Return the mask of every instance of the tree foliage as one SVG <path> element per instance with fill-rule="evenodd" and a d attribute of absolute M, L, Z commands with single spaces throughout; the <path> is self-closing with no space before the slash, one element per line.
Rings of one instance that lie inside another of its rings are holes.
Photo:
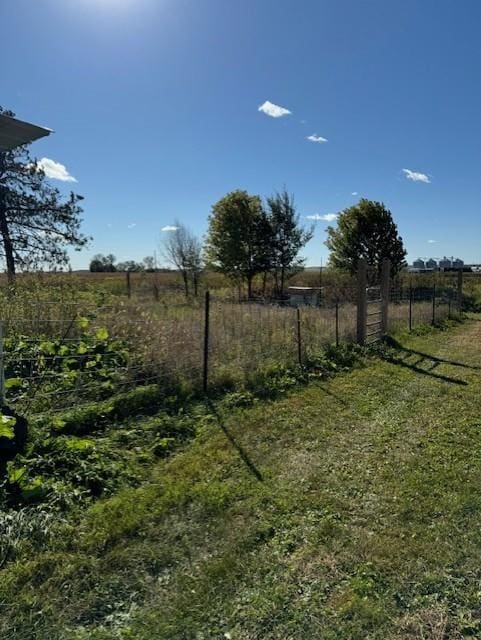
<path fill-rule="evenodd" d="M 195 296 L 197 296 L 201 273 L 203 268 L 202 253 L 202 247 L 200 242 L 196 236 L 184 225 L 177 221 L 173 225 L 174 230 L 168 232 L 163 244 L 162 252 L 166 260 L 176 268 L 181 274 L 184 286 L 185 295 L 188 296 L 191 290 Z"/>
<path fill-rule="evenodd" d="M 95 254 L 91 260 L 89 268 L 91 272 L 114 272 L 118 270 L 115 264 L 117 258 L 112 254 L 105 256 L 101 254 Z"/>
<path fill-rule="evenodd" d="M 238 190 L 227 194 L 212 207 L 212 212 L 209 218 L 209 226 L 206 247 L 206 256 L 210 264 L 238 282 L 246 281 L 249 298 L 252 293 L 252 281 L 256 274 L 261 273 L 269 268 L 270 253 L 269 248 L 269 236 L 270 232 L 268 220 L 262 206 L 261 198 L 256 195 L 249 195 L 246 191 Z"/>
<path fill-rule="evenodd" d="M 89 239 L 80 232 L 82 210 L 78 203 L 84 198 L 71 192 L 68 197 L 64 197 L 59 190 L 51 185 L 36 161 L 30 157 L 27 144 L 13 150 L 0 153 L 0 259 L 5 262 L 10 281 L 14 276 L 17 268 L 27 270 L 47 265 L 53 267 L 68 264 L 68 247 L 73 247 L 78 250 L 85 246 Z M 0 113 L 14 117 L 15 113 L 0 108 Z"/>
<path fill-rule="evenodd" d="M 95 254 L 91 260 L 89 268 L 91 272 L 137 272 L 146 271 L 153 272 L 157 270 L 154 256 L 146 256 L 140 263 L 133 260 L 127 260 L 122 262 L 116 263 L 116 257 L 112 254 L 105 255 L 101 254 Z"/>
<path fill-rule="evenodd" d="M 300 250 L 313 238 L 313 229 L 303 229 L 299 224 L 299 216 L 296 210 L 293 196 L 283 189 L 283 191 L 267 198 L 268 214 L 268 220 L 270 228 L 270 235 L 269 242 L 271 257 L 271 269 L 274 275 L 277 293 L 283 293 L 286 278 L 303 265 L 304 261 L 298 257 Z"/>
<path fill-rule="evenodd" d="M 406 251 L 391 213 L 383 203 L 362 199 L 357 204 L 342 211 L 338 218 L 337 227 L 330 226 L 327 230 L 328 236 L 326 244 L 330 251 L 330 264 L 334 267 L 355 273 L 357 269 L 358 258 L 365 258 L 370 265 L 374 265 L 380 273 L 384 257 L 390 259 L 392 275 L 396 275 L 405 264 Z"/>
<path fill-rule="evenodd" d="M 283 292 L 287 277 L 297 268 L 301 267 L 303 262 L 298 256 L 300 249 L 312 238 L 312 230 L 306 230 L 299 226 L 299 216 L 296 210 L 293 197 L 285 190 L 267 198 L 267 204 L 265 208 L 259 195 L 250 195 L 245 191 L 237 190 L 226 195 L 213 206 L 210 218 L 206 249 L 206 255 L 210 263 L 237 282 L 246 281 L 248 296 L 252 296 L 252 285 L 254 277 L 259 274 L 264 274 L 264 282 L 268 274 L 273 274 L 277 293 Z"/>
<path fill-rule="evenodd" d="M 116 270 L 122 272 L 140 272 L 144 271 L 144 264 L 137 262 L 133 260 L 127 260 L 116 265 Z"/>

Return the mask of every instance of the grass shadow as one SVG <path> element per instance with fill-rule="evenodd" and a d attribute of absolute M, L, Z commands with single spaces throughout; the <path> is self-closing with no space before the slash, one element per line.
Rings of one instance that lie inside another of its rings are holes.
<path fill-rule="evenodd" d="M 389 337 L 385 340 L 385 344 L 392 348 L 390 351 L 381 352 L 380 355 L 386 362 L 409 369 L 414 372 L 423 375 L 445 382 L 462 386 L 467 386 L 469 382 L 435 372 L 432 370 L 441 364 L 447 364 L 453 366 L 464 367 L 470 369 L 479 369 L 479 367 L 474 367 L 461 363 L 440 358 L 436 356 L 406 348 L 400 343 L 392 337 Z M 407 358 L 411 356 L 419 356 L 415 362 L 408 362 Z M 425 364 L 427 368 L 420 366 L 421 364 Z M 400 354 L 396 356 L 396 351 Z M 432 363 L 430 367 L 427 363 Z"/>
<path fill-rule="evenodd" d="M 385 339 L 388 345 L 393 347 L 397 350 L 410 355 L 416 355 L 420 357 L 419 362 L 425 359 L 427 359 L 437 364 L 449 364 L 447 365 L 458 367 L 475 370 L 481 370 L 481 366 L 476 366 L 463 363 L 443 358 L 430 354 L 412 349 L 409 349 L 405 347 L 398 341 L 395 338 L 389 337 Z"/>
<path fill-rule="evenodd" d="M 207 398 L 206 400 L 206 404 L 209 411 L 216 419 L 218 425 L 234 448 L 238 453 L 240 457 L 248 469 L 255 477 L 258 481 L 263 481 L 263 476 L 259 470 L 251 460 L 243 447 L 236 440 L 232 434 L 228 429 L 213 402 Z"/>
<path fill-rule="evenodd" d="M 321 384 L 317 382 L 316 387 L 318 388 L 327 395 L 331 397 L 340 404 L 344 407 L 348 407 L 349 406 L 347 402 L 340 396 L 339 395 L 334 393 Z"/>

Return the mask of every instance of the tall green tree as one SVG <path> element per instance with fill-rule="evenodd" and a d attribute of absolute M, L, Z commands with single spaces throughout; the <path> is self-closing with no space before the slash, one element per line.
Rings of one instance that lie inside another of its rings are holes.
<path fill-rule="evenodd" d="M 209 225 L 205 251 L 208 262 L 231 278 L 239 283 L 246 282 L 248 297 L 252 297 L 252 284 L 255 276 L 269 269 L 270 260 L 269 249 L 270 225 L 259 196 L 249 194 L 245 191 L 239 190 L 227 194 L 212 207 L 212 212 L 209 218 Z"/>
<path fill-rule="evenodd" d="M 5 263 L 9 280 L 13 281 L 17 268 L 30 269 L 45 265 L 55 267 L 68 264 L 68 246 L 79 250 L 85 246 L 89 239 L 80 232 L 82 210 L 78 203 L 84 198 L 72 192 L 65 198 L 59 190 L 51 185 L 36 161 L 30 157 L 27 145 L 0 154 L 0 259 Z M 15 114 L 0 107 L 0 113 L 14 117 Z"/>
<path fill-rule="evenodd" d="M 91 260 L 89 267 L 90 272 L 114 272 L 118 270 L 115 264 L 116 258 L 112 253 L 106 256 L 102 254 L 95 254 Z"/>
<path fill-rule="evenodd" d="M 381 272 L 383 258 L 390 258 L 392 276 L 396 275 L 405 264 L 406 250 L 391 213 L 382 203 L 362 198 L 357 204 L 344 210 L 339 214 L 336 227 L 329 226 L 327 230 L 328 237 L 325 243 L 330 251 L 330 264 L 334 267 L 356 273 L 358 258 L 365 258 L 369 264 L 375 266 Z"/>
<path fill-rule="evenodd" d="M 271 255 L 271 268 L 274 274 L 276 289 L 277 293 L 283 293 L 286 279 L 293 271 L 301 268 L 304 262 L 299 256 L 299 251 L 313 238 L 313 229 L 303 229 L 299 224 L 300 217 L 297 212 L 293 196 L 285 190 L 267 198 L 268 214 L 268 219 L 270 227 L 270 236 L 268 240 L 268 249 Z"/>

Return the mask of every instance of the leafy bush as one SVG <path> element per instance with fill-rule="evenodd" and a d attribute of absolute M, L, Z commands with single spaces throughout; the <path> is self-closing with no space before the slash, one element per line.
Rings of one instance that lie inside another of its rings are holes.
<path fill-rule="evenodd" d="M 129 392 L 117 395 L 104 402 L 86 404 L 77 409 L 65 412 L 59 417 L 53 417 L 47 414 L 36 421 L 36 426 L 49 428 L 55 433 L 78 435 L 84 435 L 103 428 L 116 420 L 120 420 L 133 415 L 151 415 L 158 410 L 164 396 L 160 388 L 156 384 L 143 387 L 138 387 Z"/>
<path fill-rule="evenodd" d="M 339 345 L 327 345 L 324 349 L 315 351 L 309 351 L 307 355 L 307 361 L 306 366 L 311 369 L 315 369 L 326 374 L 350 370 L 360 359 L 367 349 L 355 344 L 349 343 L 342 343 Z"/>
<path fill-rule="evenodd" d="M 306 372 L 299 368 L 292 368 L 281 363 L 270 363 L 248 374 L 246 382 L 246 389 L 261 398 L 275 397 L 276 395 L 284 393 L 298 384 L 307 380 Z"/>

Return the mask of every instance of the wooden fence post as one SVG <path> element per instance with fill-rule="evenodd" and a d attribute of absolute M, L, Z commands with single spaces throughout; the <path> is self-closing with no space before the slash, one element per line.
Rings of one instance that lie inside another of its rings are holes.
<path fill-rule="evenodd" d="M 303 364 L 302 353 L 302 344 L 301 325 L 301 321 L 300 308 L 298 307 L 296 308 L 297 330 L 297 336 L 298 358 L 298 363 L 301 368 Z"/>
<path fill-rule="evenodd" d="M 203 390 L 205 394 L 207 392 L 208 384 L 209 345 L 209 333 L 210 311 L 210 292 L 206 290 L 205 295 L 204 320 L 204 334 L 203 357 Z"/>
<path fill-rule="evenodd" d="M 462 312 L 463 300 L 463 270 L 459 268 L 457 276 L 457 305 L 458 313 L 460 316 Z"/>
<path fill-rule="evenodd" d="M 365 341 L 366 337 L 367 307 L 367 293 L 366 289 L 367 285 L 367 264 L 365 258 L 360 258 L 358 261 L 357 274 L 357 340 L 358 344 L 363 345 Z"/>
<path fill-rule="evenodd" d="M 126 282 L 127 294 L 128 298 L 131 298 L 131 274 L 128 270 L 126 273 Z"/>
<path fill-rule="evenodd" d="M 382 336 L 386 335 L 388 331 L 388 314 L 389 308 L 390 286 L 390 260 L 384 257 L 382 264 L 380 293 L 381 295 L 381 332 Z"/>

